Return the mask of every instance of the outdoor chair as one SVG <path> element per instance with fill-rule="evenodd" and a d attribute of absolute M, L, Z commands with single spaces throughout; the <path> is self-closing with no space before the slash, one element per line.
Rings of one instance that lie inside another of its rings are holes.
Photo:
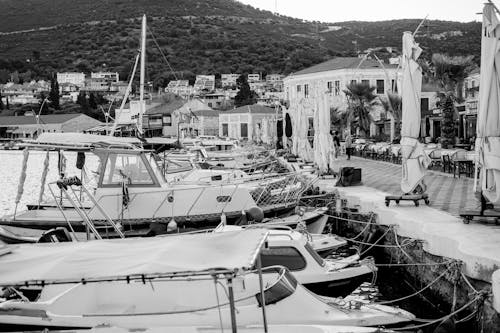
<path fill-rule="evenodd" d="M 457 173 L 458 175 L 459 179 L 461 174 L 463 174 L 469 177 L 473 175 L 473 164 L 472 160 L 468 159 L 467 156 L 467 152 L 464 150 L 459 150 L 453 154 L 451 159 L 453 164 L 453 170 L 454 178 Z"/>
<path fill-rule="evenodd" d="M 441 155 L 441 151 L 438 149 L 436 149 L 430 152 L 429 156 L 431 160 L 430 168 L 440 167 L 442 162 Z"/>
<path fill-rule="evenodd" d="M 454 170 L 455 166 L 451 160 L 449 155 L 442 155 L 442 172 L 446 172 L 450 173 L 453 171 L 454 173 Z"/>

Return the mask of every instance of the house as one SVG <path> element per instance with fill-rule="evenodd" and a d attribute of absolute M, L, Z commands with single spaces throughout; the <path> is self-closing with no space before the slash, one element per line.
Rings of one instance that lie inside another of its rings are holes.
<path fill-rule="evenodd" d="M 192 132 L 196 136 L 219 136 L 219 115 L 221 111 L 215 110 L 198 110 L 193 112 L 194 116 L 192 119 L 192 129 L 188 129 L 188 132 Z"/>
<path fill-rule="evenodd" d="M 81 72 L 64 72 L 60 73 L 57 73 L 56 77 L 57 77 L 58 84 L 68 83 L 73 84 L 80 87 L 84 87 L 85 85 L 85 74 Z"/>
<path fill-rule="evenodd" d="M 470 73 L 468 77 L 464 80 L 463 89 L 463 96 L 465 101 L 464 106 L 465 106 L 464 110 L 459 112 L 460 116 L 460 122 L 463 126 L 464 139 L 469 140 L 474 137 L 476 137 L 476 129 L 479 95 L 480 71 L 478 68 Z"/>
<path fill-rule="evenodd" d="M 348 100 L 344 92 L 349 84 L 354 82 L 365 83 L 376 88 L 375 93 L 381 98 L 388 92 L 396 92 L 398 79 L 398 65 L 384 64 L 372 59 L 353 57 L 338 57 L 291 74 L 284 79 L 285 101 L 289 108 L 285 111 L 292 119 L 292 123 L 296 124 L 296 120 L 300 118 L 301 112 L 305 112 L 312 127 L 314 111 L 323 112 L 330 112 L 331 108 L 342 112 L 348 108 Z M 382 120 L 382 107 L 374 107 L 372 115 L 377 121 Z M 373 124 L 370 128 L 370 135 L 377 135 L 379 131 L 386 127 Z M 393 124 L 390 128 L 391 138 L 394 134 Z M 313 133 L 313 127 L 308 131 Z"/>
<path fill-rule="evenodd" d="M 247 79 L 249 83 L 256 82 L 262 81 L 261 80 L 261 78 L 260 74 L 256 73 L 258 74 L 253 73 L 255 74 L 248 74 Z"/>
<path fill-rule="evenodd" d="M 442 110 L 437 107 L 438 95 L 440 89 L 437 85 L 429 83 L 423 83 L 421 90 L 421 129 L 420 133 L 421 137 L 425 137 L 427 141 L 431 141 L 441 136 Z"/>
<path fill-rule="evenodd" d="M 210 92 L 214 91 L 215 89 L 215 75 L 196 75 L 196 79 L 194 84 L 194 88 L 195 92 L 200 93 L 203 91 Z"/>
<path fill-rule="evenodd" d="M 179 96 L 183 98 L 189 98 L 194 93 L 194 89 L 192 85 L 191 87 L 188 80 L 174 80 L 170 81 L 165 89 L 165 92 L 170 93 L 172 93 Z"/>
<path fill-rule="evenodd" d="M 32 115 L 16 116 L 0 116 L 0 137 L 3 138 L 13 139 L 20 138 L 35 138 L 40 134 L 44 132 L 82 132 L 103 123 L 82 113 L 76 113 L 74 114 L 61 114 L 41 115 L 38 120 L 36 116 Z"/>
<path fill-rule="evenodd" d="M 41 93 L 45 93 L 47 95 L 50 89 L 50 83 L 43 80 L 37 81 L 30 81 L 32 82 L 21 84 L 17 84 L 10 82 L 0 87 L 0 92 L 5 99 L 4 104 L 8 98 L 10 104 L 19 104 L 38 103 Z"/>
<path fill-rule="evenodd" d="M 240 75 L 241 74 L 234 74 L 230 73 L 228 74 L 221 74 L 221 84 L 223 88 L 228 87 L 234 87 L 236 86 L 236 82 Z"/>
<path fill-rule="evenodd" d="M 91 79 L 97 79 L 104 80 L 110 83 L 117 82 L 119 81 L 119 74 L 116 72 L 92 72 L 91 75 Z"/>
<path fill-rule="evenodd" d="M 167 100 L 151 103 L 150 105 L 146 105 L 146 110 L 143 119 L 143 125 L 144 131 L 147 136 L 177 136 L 178 134 L 185 135 L 189 134 L 193 135 L 194 126 L 192 124 L 195 118 L 194 113 L 199 110 L 212 110 L 207 105 L 198 99 L 193 99 L 189 100 L 181 98 L 177 96 L 172 96 Z"/>
<path fill-rule="evenodd" d="M 222 137 L 226 137 L 243 140 L 256 141 L 263 141 L 269 144 L 276 135 L 276 120 L 277 116 L 275 108 L 255 104 L 240 107 L 227 111 L 221 111 L 219 114 L 219 135 Z"/>

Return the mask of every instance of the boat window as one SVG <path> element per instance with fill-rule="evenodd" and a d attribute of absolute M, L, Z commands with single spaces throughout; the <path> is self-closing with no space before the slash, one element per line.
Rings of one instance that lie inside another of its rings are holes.
<path fill-rule="evenodd" d="M 286 269 L 281 269 L 279 272 L 280 276 L 279 280 L 274 284 L 270 287 L 265 290 L 264 293 L 265 305 L 274 304 L 292 295 L 295 291 L 298 283 L 291 273 Z M 255 296 L 260 308 L 262 305 L 261 293 L 257 293 Z"/>
<path fill-rule="evenodd" d="M 153 185 L 154 181 L 146 165 L 140 155 L 124 154 L 110 154 L 106 162 L 106 166 L 102 182 L 103 185 L 118 185 L 122 183 L 125 178 L 129 185 Z"/>
<path fill-rule="evenodd" d="M 261 253 L 262 265 L 264 267 L 275 266 L 279 265 L 287 267 L 290 271 L 296 271 L 304 269 L 306 266 L 306 261 L 297 249 L 293 247 L 270 247 L 266 249 L 263 249 Z"/>
<path fill-rule="evenodd" d="M 324 260 L 323 259 L 313 248 L 310 244 L 310 243 L 307 242 L 305 245 L 305 248 L 314 259 L 320 266 L 324 266 L 325 264 Z"/>

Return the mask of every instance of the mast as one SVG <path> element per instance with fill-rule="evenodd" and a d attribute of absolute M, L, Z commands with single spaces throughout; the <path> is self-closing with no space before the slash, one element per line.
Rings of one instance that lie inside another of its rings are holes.
<path fill-rule="evenodd" d="M 138 119 L 137 123 L 138 131 L 142 134 L 143 129 L 142 125 L 143 119 L 143 115 L 145 110 L 144 93 L 145 70 L 146 56 L 146 28 L 147 30 L 146 22 L 146 16 L 144 13 L 142 21 L 141 43 L 140 76 L 140 106 Z"/>

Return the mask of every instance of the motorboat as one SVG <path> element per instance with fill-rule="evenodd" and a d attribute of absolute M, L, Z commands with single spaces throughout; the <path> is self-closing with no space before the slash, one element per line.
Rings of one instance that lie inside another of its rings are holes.
<path fill-rule="evenodd" d="M 373 258 L 360 259 L 359 253 L 345 258 L 333 259 L 323 259 L 312 246 L 313 240 L 308 233 L 302 233 L 291 229 L 281 228 L 277 229 L 265 224 L 247 226 L 246 228 L 263 228 L 269 231 L 267 247 L 261 250 L 262 267 L 269 267 L 281 265 L 287 268 L 303 286 L 319 295 L 332 296 L 347 296 L 359 286 L 363 281 L 372 280 L 377 270 Z M 220 225 L 213 232 L 224 232 L 242 230 L 243 227 L 227 225 Z M 337 237 L 330 235 L 332 243 L 337 241 Z"/>
<path fill-rule="evenodd" d="M 245 182 L 232 184 L 227 182 L 196 184 L 168 183 L 152 152 L 137 147 L 131 138 L 120 138 L 105 136 L 71 133 L 44 133 L 36 140 L 24 143 L 25 149 L 52 150 L 66 153 L 73 152 L 79 155 L 92 155 L 97 157 L 98 163 L 97 168 L 94 172 L 95 188 L 91 189 L 85 187 L 83 179 L 68 183 L 69 176 L 48 184 L 52 198 L 51 202 L 32 206 L 33 209 L 2 218 L 0 224 L 10 226 L 44 229 L 69 226 L 76 231 L 85 229 L 92 222 L 96 228 L 110 228 L 110 220 L 119 223 L 125 230 L 148 229 L 152 222 L 166 225 L 173 220 L 176 226 L 203 227 L 219 224 L 222 213 L 228 221 L 234 221 L 251 208 L 259 207 L 265 215 L 294 209 L 302 192 L 310 185 L 310 181 L 298 174 L 283 175 L 260 182 Z M 87 204 L 83 203 L 80 196 L 75 191 L 84 192 Z M 85 157 L 77 159 L 81 163 L 85 163 Z M 62 205 L 64 200 L 71 205 Z"/>
<path fill-rule="evenodd" d="M 117 326 L 130 329 L 162 327 L 195 326 L 222 327 L 277 325 L 320 325 L 369 326 L 374 327 L 407 323 L 415 318 L 411 313 L 397 308 L 378 304 L 344 301 L 337 298 L 320 297 L 305 289 L 285 267 L 261 267 L 261 251 L 268 237 L 268 231 L 261 228 L 251 228 L 239 231 L 117 240 L 102 240 L 87 242 L 7 246 L 0 258 L 0 286 L 10 288 L 18 296 L 0 303 L 0 330 L 46 329 L 67 329 Z M 31 299 L 23 294 L 23 288 L 39 288 L 38 294 L 31 292 Z"/>

